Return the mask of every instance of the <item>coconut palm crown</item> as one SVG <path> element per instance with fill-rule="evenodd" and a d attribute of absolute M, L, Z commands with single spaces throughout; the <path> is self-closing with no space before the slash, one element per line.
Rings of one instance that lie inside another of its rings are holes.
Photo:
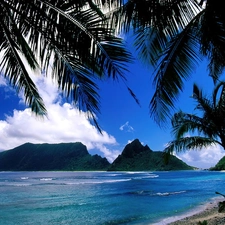
<path fill-rule="evenodd" d="M 197 104 L 195 110 L 197 110 L 202 114 L 199 116 L 194 114 L 190 114 L 180 111 L 177 113 L 175 113 L 172 119 L 172 132 L 174 136 L 174 140 L 168 143 L 168 145 L 164 151 L 169 154 L 173 153 L 175 151 L 177 152 L 194 149 L 198 148 L 199 149 L 209 146 L 213 144 L 219 144 L 225 149 L 225 90 L 225 81 L 220 81 L 215 87 L 212 94 L 210 98 L 203 94 L 202 90 L 198 88 L 198 86 L 194 84 L 193 93 L 193 98 Z"/>
<path fill-rule="evenodd" d="M 38 90 L 30 75 L 29 69 L 47 74 L 51 73 L 52 78 L 56 80 L 60 89 L 66 94 L 79 109 L 88 112 L 89 117 L 97 124 L 95 118 L 95 114 L 99 112 L 99 98 L 97 80 L 105 77 L 109 77 L 113 79 L 126 79 L 123 72 L 127 71 L 127 63 L 132 62 L 132 56 L 125 48 L 123 39 L 119 38 L 114 35 L 114 29 L 109 26 L 105 16 L 100 9 L 95 3 L 97 1 L 81 0 L 72 1 L 56 0 L 35 0 L 31 1 L 19 0 L 0 0 L 0 5 L 1 9 L 0 16 L 0 63 L 1 75 L 5 77 L 17 90 L 24 93 L 26 103 L 31 107 L 32 111 L 39 115 L 46 115 L 47 111 L 43 100 L 39 94 Z M 128 89 L 134 97 L 134 95 L 128 87 Z"/>

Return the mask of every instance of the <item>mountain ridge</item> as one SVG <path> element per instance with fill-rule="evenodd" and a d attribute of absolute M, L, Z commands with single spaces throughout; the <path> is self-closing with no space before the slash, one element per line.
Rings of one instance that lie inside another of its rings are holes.
<path fill-rule="evenodd" d="M 215 171 L 224 171 L 225 169 L 225 156 L 223 156 L 214 167 L 212 167 L 208 170 Z"/>
<path fill-rule="evenodd" d="M 96 155 L 91 156 L 88 152 L 86 146 L 79 142 L 69 143 L 50 144 L 46 143 L 42 144 L 38 144 L 26 143 L 15 148 L 10 150 L 4 151 L 0 153 L 0 171 L 7 170 L 20 171 L 22 170 L 45 171 L 64 170 L 78 170 L 76 171 L 85 170 L 107 170 L 110 164 L 107 159 Z"/>
<path fill-rule="evenodd" d="M 122 152 L 114 161 L 111 165 L 108 171 L 144 171 L 146 170 L 157 171 L 184 170 L 193 170 L 194 168 L 188 165 L 181 160 L 176 157 L 172 155 L 171 155 L 169 160 L 166 164 L 163 152 L 158 151 L 154 151 L 149 148 L 148 145 L 143 146 L 138 139 L 135 139 L 134 141 L 125 146 L 124 150 Z"/>
<path fill-rule="evenodd" d="M 119 156 L 110 164 L 107 159 L 97 155 L 90 155 L 87 149 L 87 147 L 80 142 L 70 143 L 48 144 L 49 143 L 39 144 L 26 143 L 10 150 L 0 152 L 0 171 L 72 171 L 139 171 L 150 170 L 154 171 L 159 170 L 159 171 L 168 170 L 191 170 L 193 168 L 174 156 L 171 156 L 169 163 L 165 165 L 163 154 L 163 152 L 151 150 L 147 145 L 143 146 L 137 138 L 132 143 L 127 144 Z"/>

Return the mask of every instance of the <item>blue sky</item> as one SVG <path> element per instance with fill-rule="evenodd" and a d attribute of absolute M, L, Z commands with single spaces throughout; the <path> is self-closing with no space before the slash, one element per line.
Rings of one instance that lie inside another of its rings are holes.
<path fill-rule="evenodd" d="M 129 67 L 130 73 L 126 74 L 128 86 L 133 90 L 140 101 L 141 107 L 137 105 L 135 101 L 128 92 L 123 82 L 111 81 L 100 82 L 101 109 L 101 113 L 98 117 L 98 121 L 103 131 L 103 135 L 99 134 L 95 127 L 90 124 L 84 113 L 80 113 L 68 103 L 64 103 L 59 92 L 51 79 L 45 79 L 39 76 L 33 76 L 34 81 L 36 82 L 47 107 L 48 113 L 48 118 L 40 119 L 31 114 L 30 109 L 25 107 L 22 94 L 17 95 L 14 91 L 6 82 L 2 76 L 0 76 L 0 151 L 11 149 L 26 142 L 39 143 L 81 142 L 86 145 L 91 154 L 99 154 L 107 158 L 110 162 L 116 158 L 122 151 L 126 144 L 137 138 L 145 145 L 147 144 L 153 151 L 162 151 L 167 143 L 172 140 L 171 131 L 169 127 L 163 130 L 149 117 L 149 102 L 153 93 L 153 89 L 151 81 L 151 76 L 152 70 L 145 68 L 141 63 L 137 62 Z M 196 70 L 190 80 L 186 83 L 184 92 L 181 95 L 177 104 L 177 108 L 192 113 L 195 106 L 193 100 L 191 99 L 193 82 L 195 82 L 207 92 L 210 94 L 212 89 L 212 81 L 206 75 L 206 64 L 202 63 Z M 222 149 L 217 145 L 201 151 L 190 151 L 176 155 L 190 165 L 196 166 L 202 168 L 208 168 L 215 165 L 224 154 Z"/>

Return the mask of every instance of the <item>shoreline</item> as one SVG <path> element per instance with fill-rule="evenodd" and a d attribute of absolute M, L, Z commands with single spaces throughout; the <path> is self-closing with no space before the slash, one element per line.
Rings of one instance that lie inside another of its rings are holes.
<path fill-rule="evenodd" d="M 204 204 L 199 206 L 196 208 L 181 215 L 177 216 L 170 217 L 162 220 L 157 223 L 151 224 L 154 225 L 196 225 L 200 222 L 207 221 L 207 225 L 225 225 L 225 212 L 219 213 L 218 210 L 218 203 L 221 201 L 225 201 L 224 197 L 217 197 L 212 199 L 208 202 Z"/>

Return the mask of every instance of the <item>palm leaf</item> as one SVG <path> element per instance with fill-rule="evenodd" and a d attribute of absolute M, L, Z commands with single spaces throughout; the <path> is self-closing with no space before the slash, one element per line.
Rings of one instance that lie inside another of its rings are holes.
<path fill-rule="evenodd" d="M 25 101 L 27 104 L 31 106 L 32 111 L 39 115 L 46 115 L 46 110 L 42 98 L 41 98 L 35 85 L 31 79 L 21 58 L 21 55 L 19 55 L 18 51 L 22 52 L 27 51 L 24 54 L 32 68 L 35 68 L 37 64 L 35 59 L 29 47 L 23 37 L 19 33 L 17 27 L 13 21 L 10 12 L 5 12 L 11 20 L 10 19 L 9 27 L 7 27 L 3 18 L 1 20 L 0 25 L 2 29 L 4 36 L 4 40 L 1 46 L 1 50 L 4 50 L 4 55 L 0 64 L 1 70 L 5 71 L 4 72 L 5 76 L 9 77 L 9 80 L 12 85 L 16 87 L 19 92 L 21 89 L 24 91 Z M 9 34 L 13 31 L 14 36 Z M 11 28 L 11 30 L 8 29 Z"/>
<path fill-rule="evenodd" d="M 134 45 L 138 54 L 138 56 L 144 64 L 148 65 L 150 64 L 156 66 L 159 55 L 162 53 L 162 49 L 164 49 L 167 41 L 167 37 L 164 34 L 154 27 L 147 27 L 143 28 L 140 28 L 135 32 L 134 36 L 135 38 Z"/>
<path fill-rule="evenodd" d="M 193 0 L 184 1 L 176 0 L 170 0 L 162 1 L 152 0 L 148 1 L 142 0 L 129 0 L 122 3 L 122 5 L 116 9 L 113 9 L 113 18 L 119 28 L 120 27 L 123 31 L 128 31 L 131 29 L 136 28 L 153 26 L 162 31 L 172 36 L 180 30 L 180 28 L 185 26 L 187 22 L 191 20 L 196 14 L 200 9 L 197 1 Z M 118 3 L 115 5 L 120 5 L 122 1 L 112 1 Z"/>
<path fill-rule="evenodd" d="M 155 0 L 145 1 L 133 0 L 135 1 L 127 1 L 118 11 L 114 12 L 114 18 L 120 28 L 125 32 L 134 29 L 135 33 L 135 45 L 140 59 L 146 64 L 158 65 L 155 72 L 154 77 L 155 92 L 150 102 L 150 114 L 156 122 L 162 125 L 171 116 L 171 112 L 174 108 L 174 103 L 177 99 L 179 94 L 183 89 L 184 82 L 189 76 L 200 60 L 198 56 L 199 48 L 199 38 L 197 37 L 198 23 L 204 11 L 197 1 L 173 1 L 169 0 L 160 2 Z"/>
<path fill-rule="evenodd" d="M 222 110 L 225 110 L 225 82 L 222 81 L 218 83 L 215 87 L 213 93 L 213 103 L 215 108 L 218 107 Z M 221 88 L 221 92 L 220 90 Z"/>
<path fill-rule="evenodd" d="M 200 117 L 192 114 L 184 113 L 181 111 L 173 115 L 172 122 L 172 132 L 175 138 L 175 139 L 179 139 L 189 132 L 193 133 L 192 134 L 196 132 L 200 135 L 202 135 L 212 139 L 217 137 L 219 133 L 220 128 L 219 124 L 215 124 L 216 117 L 211 116 L 206 116 Z"/>
<path fill-rule="evenodd" d="M 175 152 L 180 152 L 188 150 L 198 149 L 202 149 L 206 147 L 210 146 L 214 144 L 218 144 L 219 143 L 215 140 L 208 138 L 196 136 L 191 136 L 193 137 L 184 137 L 177 140 L 172 141 L 168 143 L 166 148 L 164 150 L 165 153 L 171 154 Z"/>
<path fill-rule="evenodd" d="M 201 46 L 201 50 L 202 54 L 206 56 L 209 60 L 209 74 L 214 80 L 214 82 L 216 82 L 221 74 L 225 65 L 224 61 L 225 53 L 224 48 L 225 50 L 225 19 L 224 10 L 218 2 L 214 1 L 207 1 L 201 21 L 198 34 L 200 39 Z"/>
<path fill-rule="evenodd" d="M 57 79 L 59 86 L 74 103 L 81 110 L 87 111 L 97 127 L 95 116 L 99 109 L 99 100 L 98 89 L 96 80 L 104 76 L 115 79 L 123 79 L 125 82 L 124 72 L 127 71 L 127 62 L 132 62 L 132 56 L 125 48 L 124 41 L 120 38 L 115 36 L 113 28 L 107 23 L 106 18 L 97 4 L 97 1 L 58 1 L 48 0 L 50 1 L 39 0 L 33 1 L 28 4 L 25 0 L 17 1 L 2 1 L 1 4 L 3 20 L 4 27 L 7 28 L 10 15 L 15 27 L 14 30 L 4 30 L 8 37 L 0 36 L 1 40 L 1 50 L 6 50 L 4 59 L 1 64 L 5 69 L 5 76 L 10 78 L 14 85 L 19 85 L 19 90 L 24 90 L 27 102 L 33 109 L 35 100 L 40 100 L 36 103 L 42 104 L 42 100 L 38 94 L 36 87 L 32 82 L 19 57 L 18 51 L 22 52 L 32 68 L 38 67 L 35 57 L 37 57 L 40 64 L 40 70 L 46 72 L 51 71 L 53 78 Z M 14 58 L 16 58 L 17 63 L 13 67 Z M 12 49 L 8 50 L 10 44 Z M 16 41 L 13 45 L 14 38 Z M 40 105 L 40 109 L 44 107 Z"/>
<path fill-rule="evenodd" d="M 202 130 L 203 122 L 202 118 L 192 114 L 184 113 L 181 111 L 179 112 L 174 114 L 174 115 L 171 120 L 172 128 L 173 126 L 172 132 L 176 139 L 179 139 L 183 137 L 186 133 L 190 132 L 194 133 L 197 130 Z"/>
<path fill-rule="evenodd" d="M 193 27 L 189 26 L 182 32 L 173 39 L 170 42 L 163 54 L 161 58 L 159 66 L 156 70 L 156 74 L 154 76 L 154 82 L 156 89 L 154 94 L 150 102 L 150 114 L 158 124 L 162 124 L 166 122 L 167 118 L 171 116 L 171 110 L 174 109 L 174 101 L 177 100 L 178 95 L 183 89 L 184 81 L 189 78 L 192 70 L 198 63 L 200 59 L 196 53 L 196 51 L 198 48 L 198 42 L 194 34 L 195 27 L 193 22 Z"/>
<path fill-rule="evenodd" d="M 201 149 L 212 144 L 218 144 L 225 148 L 225 137 L 224 133 L 225 129 L 224 108 L 224 82 L 222 81 L 214 88 L 212 95 L 212 100 L 204 95 L 201 89 L 195 84 L 193 88 L 193 98 L 197 101 L 197 106 L 195 109 L 201 110 L 202 114 L 198 116 L 180 111 L 174 115 L 171 121 L 172 123 L 172 130 L 175 140 L 168 143 L 168 145 L 165 150 L 165 155 L 167 159 L 169 154 L 175 151 L 179 151 L 188 150 L 192 149 L 197 148 Z M 190 137 L 185 137 L 186 134 L 193 135 L 195 135 Z M 221 92 L 218 91 L 222 88 Z M 195 134 L 198 133 L 198 136 Z"/>

